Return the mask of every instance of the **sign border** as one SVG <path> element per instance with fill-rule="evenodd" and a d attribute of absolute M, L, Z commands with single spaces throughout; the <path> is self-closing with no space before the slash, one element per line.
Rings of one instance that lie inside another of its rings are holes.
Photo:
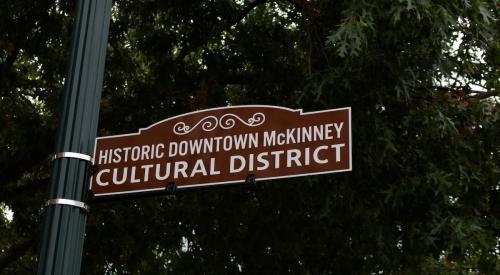
<path fill-rule="evenodd" d="M 189 115 L 217 110 L 230 109 L 246 107 L 255 107 L 281 109 L 288 111 L 297 112 L 301 115 L 306 115 L 336 111 L 348 110 L 349 124 L 349 169 L 333 170 L 314 173 L 308 173 L 283 176 L 270 177 L 262 178 L 256 177 L 254 181 L 260 181 L 276 179 L 292 178 L 306 176 L 328 174 L 352 171 L 352 124 L 351 107 L 347 107 L 307 112 L 303 112 L 303 109 L 293 109 L 281 106 L 267 105 L 237 105 L 235 106 L 229 106 L 206 109 L 195 111 L 174 116 L 154 123 L 145 128 L 141 128 L 135 133 L 131 133 L 99 137 L 96 138 L 94 146 L 94 158 L 96 154 L 97 144 L 97 140 L 112 138 L 139 135 L 144 131 L 164 122 Z M 125 196 L 128 194 L 140 196 L 149 195 L 147 194 L 153 195 L 161 191 L 165 191 L 166 187 L 159 188 L 127 191 L 97 194 L 92 194 L 92 180 L 89 181 L 88 189 L 92 195 L 93 199 L 102 199 L 110 197 L 120 197 Z M 224 185 L 243 184 L 245 183 L 245 179 L 240 180 L 227 181 L 212 183 L 205 183 L 176 186 L 177 190 L 182 191 L 207 187 L 208 188 Z"/>

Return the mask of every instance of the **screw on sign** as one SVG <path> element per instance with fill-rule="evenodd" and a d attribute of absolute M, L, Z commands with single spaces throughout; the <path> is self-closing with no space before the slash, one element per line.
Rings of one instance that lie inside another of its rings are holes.
<path fill-rule="evenodd" d="M 169 183 L 174 183 L 180 189 L 244 182 L 249 175 L 255 176 L 256 180 L 262 180 L 347 171 L 352 170 L 351 147 L 351 125 L 350 108 L 344 108 L 305 113 L 300 110 L 295 110 L 282 107 L 261 105 L 250 105 L 209 109 L 176 116 L 156 123 L 135 133 L 97 138 L 94 156 L 98 170 L 92 177 L 90 189 L 95 197 L 101 197 L 148 192 L 163 191 Z"/>

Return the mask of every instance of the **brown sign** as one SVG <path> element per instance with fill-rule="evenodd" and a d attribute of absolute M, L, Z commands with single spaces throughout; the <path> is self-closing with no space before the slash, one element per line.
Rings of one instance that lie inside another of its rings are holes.
<path fill-rule="evenodd" d="M 91 191 L 95 197 L 133 193 L 163 191 L 170 184 L 175 184 L 177 189 L 243 182 L 250 175 L 254 175 L 257 181 L 271 179 L 347 171 L 352 170 L 351 145 L 351 125 L 350 108 L 345 108 L 305 113 L 301 111 L 275 106 L 250 105 L 209 109 L 176 116 L 156 123 L 135 133 L 97 138 L 94 156 L 98 170 L 91 179 Z"/>

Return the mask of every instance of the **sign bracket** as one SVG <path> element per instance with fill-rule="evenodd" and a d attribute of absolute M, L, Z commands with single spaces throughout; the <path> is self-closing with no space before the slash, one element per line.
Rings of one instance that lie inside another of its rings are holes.
<path fill-rule="evenodd" d="M 255 174 L 251 173 L 250 175 L 249 173 L 245 179 L 245 184 L 251 184 L 255 186 L 256 184 L 256 178 Z"/>
<path fill-rule="evenodd" d="M 177 186 L 176 182 L 172 181 L 170 183 L 169 181 L 165 187 L 165 191 L 167 191 L 169 193 L 175 193 L 177 190 Z"/>
<path fill-rule="evenodd" d="M 95 164 L 94 165 L 94 160 L 92 156 L 81 153 L 75 152 L 59 152 L 51 155 L 51 161 L 55 161 L 55 160 L 63 158 L 69 158 L 83 160 L 87 162 L 87 176 L 89 177 L 86 181 L 87 183 L 85 187 L 84 198 L 84 202 L 94 197 L 94 193 L 90 189 L 90 179 L 88 179 L 99 171 L 99 167 Z M 46 206 L 60 204 L 70 205 L 81 208 L 85 210 L 85 212 L 89 212 L 89 207 L 83 202 L 70 200 L 68 199 L 59 198 L 55 199 L 51 199 L 47 201 Z"/>

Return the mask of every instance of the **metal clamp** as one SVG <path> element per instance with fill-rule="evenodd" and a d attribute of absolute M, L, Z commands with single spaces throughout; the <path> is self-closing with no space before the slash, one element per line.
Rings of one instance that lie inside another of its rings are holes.
<path fill-rule="evenodd" d="M 80 208 L 87 212 L 89 211 L 89 209 L 88 205 L 83 202 L 69 199 L 56 198 L 58 199 L 51 199 L 46 202 L 46 206 L 55 205 L 68 205 Z"/>
<path fill-rule="evenodd" d="M 52 160 L 54 160 L 60 158 L 73 158 L 87 161 L 93 164 L 94 160 L 93 161 L 93 157 L 90 156 L 85 154 L 73 152 L 60 152 L 58 153 L 57 153 L 52 156 Z"/>

